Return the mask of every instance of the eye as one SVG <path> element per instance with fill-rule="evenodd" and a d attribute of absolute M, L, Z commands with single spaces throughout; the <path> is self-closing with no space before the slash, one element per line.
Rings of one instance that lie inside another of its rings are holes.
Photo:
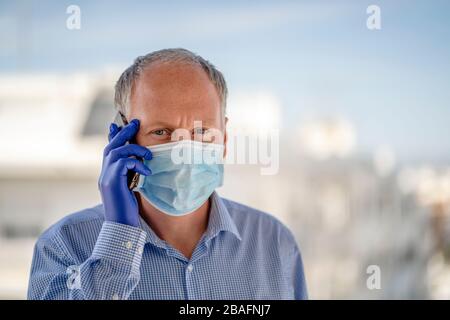
<path fill-rule="evenodd" d="M 209 128 L 194 128 L 193 130 L 194 138 L 193 136 L 194 140 L 195 140 L 203 142 L 212 143 L 216 140 L 213 130 Z"/>
<path fill-rule="evenodd" d="M 166 129 L 155 129 L 157 130 L 153 130 L 149 133 L 157 137 L 163 137 L 170 136 L 170 132 Z"/>
<path fill-rule="evenodd" d="M 208 129 L 206 128 L 194 128 L 193 131 L 194 135 L 204 135 Z"/>

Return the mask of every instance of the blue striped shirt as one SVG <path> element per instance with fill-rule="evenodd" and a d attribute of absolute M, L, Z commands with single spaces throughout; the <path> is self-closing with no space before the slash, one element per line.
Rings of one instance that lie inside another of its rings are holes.
<path fill-rule="evenodd" d="M 141 228 L 105 221 L 102 204 L 65 217 L 42 234 L 35 245 L 28 290 L 28 299 L 307 299 L 307 294 L 301 256 L 292 233 L 278 220 L 267 214 L 232 201 L 226 200 L 213 193 L 208 225 L 206 230 L 189 259 L 156 235 L 142 218 Z"/>

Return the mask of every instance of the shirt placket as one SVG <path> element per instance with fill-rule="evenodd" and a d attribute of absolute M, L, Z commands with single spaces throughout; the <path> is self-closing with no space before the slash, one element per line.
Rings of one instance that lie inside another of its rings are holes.
<path fill-rule="evenodd" d="M 187 300 L 195 300 L 202 299 L 201 293 L 202 295 L 201 289 L 199 286 L 199 280 L 201 280 L 201 273 L 197 267 L 200 262 L 199 260 L 207 254 L 208 246 L 204 241 L 201 241 L 194 251 L 190 260 L 185 263 L 185 268 L 184 272 L 185 276 L 185 295 Z"/>

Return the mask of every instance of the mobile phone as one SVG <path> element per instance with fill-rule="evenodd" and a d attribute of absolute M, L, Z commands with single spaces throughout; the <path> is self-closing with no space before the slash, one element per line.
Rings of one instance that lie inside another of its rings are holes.
<path fill-rule="evenodd" d="M 122 127 L 129 123 L 128 122 L 124 116 L 119 110 L 115 115 L 113 122 L 119 127 Z"/>
<path fill-rule="evenodd" d="M 139 178 L 139 174 L 136 172 L 129 171 L 127 178 L 127 184 L 130 190 L 134 189 L 137 186 Z M 115 116 L 113 121 L 118 127 L 122 127 L 128 124 L 128 122 L 125 116 L 119 111 L 118 111 Z M 136 143 L 135 138 L 129 141 L 132 143 Z M 143 159 L 139 157 L 132 157 L 142 161 L 143 161 Z M 130 142 L 126 142 L 127 145 Z"/>

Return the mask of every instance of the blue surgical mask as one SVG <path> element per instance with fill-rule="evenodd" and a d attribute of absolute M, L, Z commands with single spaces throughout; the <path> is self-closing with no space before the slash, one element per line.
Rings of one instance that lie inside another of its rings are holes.
<path fill-rule="evenodd" d="M 174 142 L 148 147 L 153 155 L 153 159 L 143 161 L 151 170 L 152 174 L 148 176 L 141 175 L 137 185 L 133 190 L 139 192 L 149 203 L 162 212 L 174 216 L 182 216 L 193 212 L 205 203 L 216 188 L 221 186 L 223 182 L 223 158 L 224 146 L 219 144 L 206 143 L 190 140 L 183 140 L 178 142 Z"/>

